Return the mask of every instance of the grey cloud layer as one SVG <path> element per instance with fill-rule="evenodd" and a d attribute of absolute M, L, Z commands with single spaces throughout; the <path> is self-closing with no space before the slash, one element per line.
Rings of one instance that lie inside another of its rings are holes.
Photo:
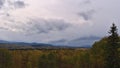
<path fill-rule="evenodd" d="M 93 16 L 95 12 L 95 10 L 91 10 L 87 11 L 78 13 L 79 16 L 83 17 L 84 20 L 90 20 Z"/>
<path fill-rule="evenodd" d="M 25 23 L 21 22 L 17 22 L 15 21 L 3 23 L 3 25 L 4 25 L 6 26 L 1 26 L 0 29 L 3 30 L 11 31 L 21 33 L 21 32 L 27 34 L 34 34 L 38 33 L 36 34 L 44 33 L 48 33 L 52 31 L 62 31 L 66 29 L 70 26 L 71 26 L 71 24 L 66 22 L 63 20 L 52 20 L 38 19 L 30 19 L 29 21 Z"/>
<path fill-rule="evenodd" d="M 1 9 L 4 4 L 5 0 L 0 0 L 0 7 Z"/>
<path fill-rule="evenodd" d="M 31 33 L 31 32 L 34 33 L 39 33 L 37 34 L 42 33 L 48 33 L 52 31 L 60 31 L 64 30 L 70 26 L 70 24 L 65 22 L 64 20 L 52 20 L 38 19 L 30 19 L 32 20 L 27 23 L 28 25 L 28 29 L 26 29 L 26 32 Z"/>
<path fill-rule="evenodd" d="M 26 5 L 24 1 L 20 1 L 18 0 L 14 1 L 10 0 L 0 0 L 0 8 L 6 7 L 5 4 L 6 4 L 10 7 L 11 6 L 13 8 L 24 8 Z"/>
<path fill-rule="evenodd" d="M 91 3 L 91 0 L 83 0 L 85 1 L 82 3 L 87 4 Z"/>
<path fill-rule="evenodd" d="M 95 35 L 100 36 L 106 36 L 104 35 L 108 33 L 105 31 L 109 30 L 109 28 L 110 24 L 114 21 L 118 25 L 120 24 L 119 19 L 120 21 L 120 0 L 0 0 L 0 23 L 0 32 L 3 33 L 2 37 L 8 37 L 11 32 L 10 38 L 6 38 L 9 39 L 19 40 L 18 39 L 29 41 L 33 41 L 42 42 L 39 40 L 46 41 L 52 40 L 55 41 L 61 39 L 63 39 L 68 40 L 77 38 L 83 36 Z M 5 9 L 3 8 L 6 3 L 6 1 L 10 1 L 7 3 L 11 6 L 9 6 Z M 6 20 L 10 17 L 13 17 L 11 16 L 15 17 L 10 20 Z M 5 13 L 2 14 L 5 10 L 8 16 L 4 15 Z M 30 35 L 26 38 L 23 36 L 27 36 L 24 34 Z M 6 35 L 2 32 L 2 31 L 6 31 Z M 14 10 L 8 9 L 12 7 Z M 7 16 L 3 19 L 2 18 L 3 16 Z M 26 4 L 30 5 L 26 7 Z M 13 38 L 16 34 L 17 36 Z M 25 20 L 28 19 L 27 21 Z"/>
<path fill-rule="evenodd" d="M 25 7 L 25 3 L 22 1 L 16 1 L 15 0 L 14 5 L 16 8 L 21 8 Z"/>

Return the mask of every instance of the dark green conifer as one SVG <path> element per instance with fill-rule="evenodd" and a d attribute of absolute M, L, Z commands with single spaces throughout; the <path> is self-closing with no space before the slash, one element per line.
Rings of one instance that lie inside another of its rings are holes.
<path fill-rule="evenodd" d="M 120 63 L 119 58 L 119 54 L 118 50 L 119 46 L 118 41 L 119 43 L 119 37 L 117 32 L 117 28 L 113 22 L 110 32 L 109 30 L 110 37 L 109 35 L 108 40 L 108 44 L 110 45 L 107 45 L 106 50 L 106 67 L 104 68 L 120 68 L 119 61 Z"/>

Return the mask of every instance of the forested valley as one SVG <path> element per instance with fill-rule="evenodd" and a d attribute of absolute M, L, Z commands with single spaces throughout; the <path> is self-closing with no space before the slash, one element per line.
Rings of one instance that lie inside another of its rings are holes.
<path fill-rule="evenodd" d="M 114 23 L 109 33 L 110 33 L 110 36 L 102 38 L 100 41 L 96 41 L 91 48 L 85 48 L 67 49 L 55 49 L 51 50 L 47 49 L 37 50 L 16 50 L 0 49 L 0 68 L 120 68 L 119 64 L 120 64 L 119 58 L 120 54 L 120 47 L 119 49 L 120 43 L 120 38 L 117 33 L 117 29 Z"/>

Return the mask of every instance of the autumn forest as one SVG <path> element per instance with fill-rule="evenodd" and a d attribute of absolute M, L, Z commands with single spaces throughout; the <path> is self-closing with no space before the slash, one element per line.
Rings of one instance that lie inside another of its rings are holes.
<path fill-rule="evenodd" d="M 0 52 L 0 68 L 120 68 L 120 60 L 119 56 L 120 52 L 119 53 L 120 49 L 119 50 L 120 43 L 119 36 L 117 32 L 117 28 L 114 23 L 110 29 L 109 34 L 111 34 L 107 37 L 102 38 L 100 41 L 96 41 L 91 48 L 85 48 L 67 49 L 46 49 L 36 50 L 38 49 L 30 50 L 16 50 L 2 49 L 1 47 Z"/>

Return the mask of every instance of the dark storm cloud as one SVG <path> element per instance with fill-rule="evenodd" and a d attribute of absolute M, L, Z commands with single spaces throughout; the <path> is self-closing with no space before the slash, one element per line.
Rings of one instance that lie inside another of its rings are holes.
<path fill-rule="evenodd" d="M 15 8 L 21 8 L 25 7 L 26 3 L 25 5 L 24 1 L 15 1 L 14 4 Z"/>
<path fill-rule="evenodd" d="M 87 11 L 78 13 L 79 16 L 83 17 L 84 20 L 88 20 L 92 19 L 93 16 L 95 12 L 95 10 L 91 10 Z"/>

